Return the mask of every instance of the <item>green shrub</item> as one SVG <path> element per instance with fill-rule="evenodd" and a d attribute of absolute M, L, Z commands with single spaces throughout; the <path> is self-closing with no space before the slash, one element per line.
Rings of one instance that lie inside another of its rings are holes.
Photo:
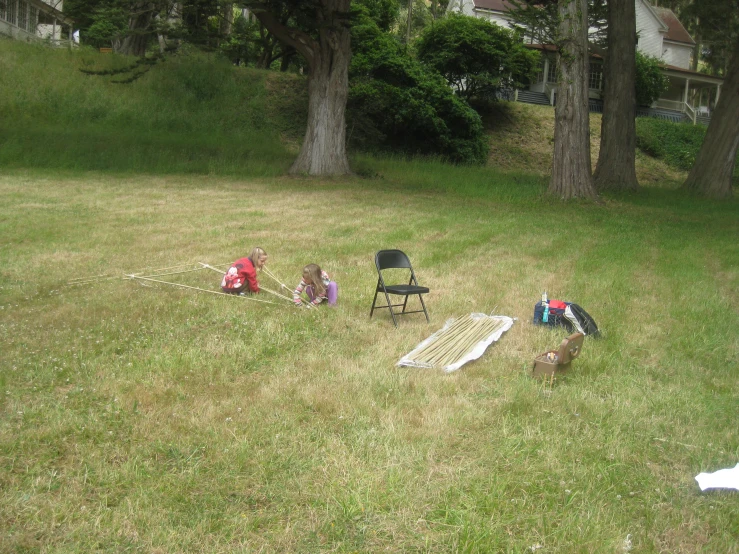
<path fill-rule="evenodd" d="M 665 160 L 669 165 L 682 170 L 689 170 L 693 165 L 704 138 L 706 127 L 684 123 L 675 123 L 654 118 L 641 117 L 636 119 L 637 137 L 637 146 L 643 151 L 651 156 Z"/>
<path fill-rule="evenodd" d="M 649 106 L 660 97 L 661 94 L 667 90 L 669 83 L 668 78 L 663 74 L 662 63 L 659 59 L 636 52 L 636 72 L 635 77 L 636 97 L 637 105 L 642 106 Z"/>
<path fill-rule="evenodd" d="M 438 156 L 455 163 L 485 163 L 488 153 L 488 146 L 480 116 L 452 92 L 441 75 L 425 68 L 406 54 L 400 44 L 390 35 L 382 32 L 361 6 L 356 6 L 353 13 L 352 36 L 353 55 L 350 71 L 350 88 L 347 116 L 350 140 L 354 145 L 366 148 L 416 155 Z"/>

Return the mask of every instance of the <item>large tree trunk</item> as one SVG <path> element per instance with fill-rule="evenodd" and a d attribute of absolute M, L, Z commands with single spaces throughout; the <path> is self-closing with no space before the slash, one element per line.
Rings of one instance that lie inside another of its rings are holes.
<path fill-rule="evenodd" d="M 327 176 L 349 174 L 350 170 L 346 149 L 346 135 L 345 112 L 348 93 L 348 71 L 351 56 L 349 18 L 350 0 L 315 0 L 313 4 L 318 25 L 318 40 L 297 29 L 288 27 L 283 23 L 263 3 L 255 14 L 262 24 L 283 43 L 296 49 L 306 60 L 310 70 L 308 84 L 309 100 L 307 130 L 298 156 L 289 173 Z M 254 1 L 252 5 L 260 4 Z"/>
<path fill-rule="evenodd" d="M 635 127 L 635 107 L 636 103 L 635 82 L 635 57 L 636 27 L 635 4 L 633 0 L 610 0 L 608 4 L 608 29 L 607 42 L 608 46 L 605 67 L 604 108 L 601 129 L 601 141 L 598 162 L 593 178 L 595 188 L 600 191 L 605 190 L 637 190 L 639 186 L 635 169 L 636 132 Z"/>
<path fill-rule="evenodd" d="M 152 35 L 151 27 L 151 23 L 155 15 L 155 8 L 150 2 L 141 2 L 133 4 L 131 15 L 129 18 L 129 30 L 127 35 L 123 40 L 120 46 L 119 53 L 126 55 L 133 55 L 141 57 L 145 56 L 147 47 L 149 40 Z"/>
<path fill-rule="evenodd" d="M 346 149 L 346 133 L 345 112 L 348 93 L 348 72 L 351 53 L 349 28 L 334 33 L 321 32 L 320 49 L 310 66 L 310 72 L 308 85 L 309 103 L 307 129 L 299 155 L 290 170 L 292 174 L 329 175 L 349 174 L 350 170 Z"/>
<path fill-rule="evenodd" d="M 559 15 L 560 19 L 558 45 L 559 70 L 557 84 L 553 165 L 548 192 L 563 199 L 582 197 L 595 199 L 597 196 L 592 184 L 589 133 L 588 82 L 587 0 L 559 0 Z"/>
<path fill-rule="evenodd" d="M 719 199 L 732 197 L 732 177 L 739 145 L 739 35 L 735 41 L 732 60 L 729 66 L 719 100 L 713 113 L 705 138 L 693 167 L 682 188 L 703 196 Z"/>

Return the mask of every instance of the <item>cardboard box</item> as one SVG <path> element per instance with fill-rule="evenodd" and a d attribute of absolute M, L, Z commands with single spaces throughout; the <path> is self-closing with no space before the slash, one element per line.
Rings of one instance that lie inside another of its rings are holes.
<path fill-rule="evenodd" d="M 584 341 L 584 335 L 581 333 L 575 333 L 564 339 L 558 351 L 553 350 L 543 353 L 535 358 L 533 370 L 533 377 L 540 378 L 544 377 L 550 379 L 567 373 L 570 368 L 572 361 L 580 355 Z"/>

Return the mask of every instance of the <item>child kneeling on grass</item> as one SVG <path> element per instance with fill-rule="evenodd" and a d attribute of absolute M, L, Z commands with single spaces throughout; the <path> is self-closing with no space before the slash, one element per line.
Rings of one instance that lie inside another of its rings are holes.
<path fill-rule="evenodd" d="M 249 257 L 242 258 L 234 262 L 226 273 L 221 283 L 221 287 L 224 292 L 234 294 L 256 293 L 260 292 L 259 284 L 257 278 L 257 269 L 261 270 L 265 264 L 267 259 L 267 254 L 261 247 L 254 247 Z"/>
<path fill-rule="evenodd" d="M 304 267 L 301 281 L 293 293 L 293 298 L 296 305 L 301 306 L 303 302 L 302 295 L 304 291 L 308 297 L 310 304 L 317 305 L 327 299 L 329 305 L 335 305 L 338 297 L 338 287 L 336 283 L 330 280 L 329 275 L 316 264 L 310 264 Z"/>

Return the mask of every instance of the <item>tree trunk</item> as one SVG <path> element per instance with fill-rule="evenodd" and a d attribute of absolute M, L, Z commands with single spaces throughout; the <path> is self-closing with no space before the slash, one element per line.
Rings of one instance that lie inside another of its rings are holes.
<path fill-rule="evenodd" d="M 232 32 L 233 23 L 234 19 L 234 7 L 233 3 L 226 3 L 222 5 L 223 14 L 222 18 L 220 22 L 220 30 L 221 38 L 224 39 L 230 36 Z"/>
<path fill-rule="evenodd" d="M 296 52 L 294 48 L 285 46 L 282 53 L 281 58 L 280 72 L 287 72 L 289 68 L 290 64 L 294 57 Z"/>
<path fill-rule="evenodd" d="M 595 188 L 599 191 L 605 190 L 632 191 L 638 190 L 639 186 L 635 169 L 636 134 L 635 123 L 635 107 L 636 103 L 635 82 L 635 57 L 636 27 L 635 4 L 633 0 L 610 0 L 608 4 L 608 29 L 607 42 L 608 46 L 605 67 L 604 108 L 601 129 L 601 141 L 598 162 L 593 178 Z"/>
<path fill-rule="evenodd" d="M 720 199 L 732 197 L 732 177 L 739 145 L 739 36 L 737 36 L 734 46 L 732 60 L 729 66 L 719 100 L 714 111 L 704 140 L 693 167 L 682 188 L 705 197 Z"/>
<path fill-rule="evenodd" d="M 339 175 L 351 173 L 346 150 L 346 133 L 345 112 L 348 93 L 348 71 L 351 54 L 349 29 L 345 28 L 332 33 L 321 31 L 319 51 L 311 64 L 308 85 L 309 103 L 307 129 L 299 155 L 290 170 L 292 174 L 329 175 Z"/>
<path fill-rule="evenodd" d="M 129 31 L 127 35 L 123 40 L 119 49 L 119 53 L 126 55 L 133 55 L 141 57 L 145 56 L 149 39 L 152 35 L 151 27 L 151 23 L 155 14 L 154 6 L 148 2 L 135 3 L 132 7 L 132 12 L 129 18 Z"/>
<path fill-rule="evenodd" d="M 558 44 L 559 69 L 556 98 L 554 148 L 552 171 L 548 192 L 563 199 L 582 197 L 595 199 L 597 196 L 592 184 L 589 133 L 588 84 L 587 0 L 559 0 L 559 14 L 560 18 Z"/>
<path fill-rule="evenodd" d="M 260 22 L 284 44 L 293 47 L 307 61 L 309 68 L 308 88 L 309 98 L 307 130 L 298 156 L 289 173 L 327 176 L 349 174 L 350 170 L 346 150 L 346 134 L 345 113 L 348 94 L 348 70 L 351 57 L 349 17 L 350 11 L 350 0 L 317 0 L 312 3 L 318 28 L 318 40 L 300 30 L 278 20 L 275 14 L 264 8 L 254 13 Z"/>

